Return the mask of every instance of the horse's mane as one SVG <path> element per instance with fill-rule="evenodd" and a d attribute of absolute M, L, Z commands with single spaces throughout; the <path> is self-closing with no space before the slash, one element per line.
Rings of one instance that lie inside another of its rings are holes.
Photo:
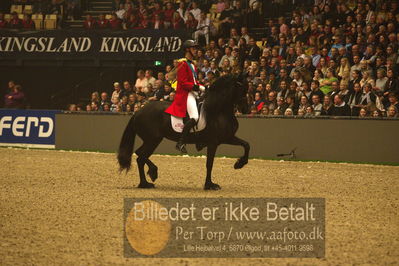
<path fill-rule="evenodd" d="M 235 78 L 233 75 L 227 75 L 218 78 L 214 82 L 208 89 L 205 94 L 204 107 L 206 114 L 207 121 L 211 118 L 215 116 L 215 114 L 220 113 L 224 109 L 232 107 L 232 90 L 234 86 Z"/>

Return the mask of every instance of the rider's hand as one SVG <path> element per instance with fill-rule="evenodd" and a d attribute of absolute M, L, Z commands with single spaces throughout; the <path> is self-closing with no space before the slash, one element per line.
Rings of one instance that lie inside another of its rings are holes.
<path fill-rule="evenodd" d="M 199 85 L 195 84 L 193 87 L 193 91 L 199 91 L 200 87 L 199 89 Z"/>

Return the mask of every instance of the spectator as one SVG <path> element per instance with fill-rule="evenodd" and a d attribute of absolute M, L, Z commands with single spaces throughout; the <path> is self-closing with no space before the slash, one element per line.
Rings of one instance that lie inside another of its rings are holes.
<path fill-rule="evenodd" d="M 124 96 L 128 96 L 133 93 L 134 93 L 133 89 L 129 81 L 124 81 L 123 86 L 123 94 Z"/>
<path fill-rule="evenodd" d="M 126 13 L 127 15 L 126 11 L 125 6 L 122 2 L 121 4 L 120 2 L 118 10 L 115 13 L 118 19 L 123 20 L 127 19 L 126 18 Z"/>
<path fill-rule="evenodd" d="M 166 100 L 166 101 L 170 102 L 174 102 L 173 101 L 175 97 L 175 92 L 173 91 L 171 92 L 170 92 L 169 96 Z"/>
<path fill-rule="evenodd" d="M 180 1 L 179 6 L 178 10 L 177 8 L 177 13 L 179 13 L 180 17 L 184 22 L 185 23 L 187 19 L 188 15 L 188 11 L 185 5 L 185 2 L 184 1 Z"/>
<path fill-rule="evenodd" d="M 303 94 L 300 98 L 300 102 L 297 108 L 297 112 L 302 111 L 304 113 L 306 113 L 306 110 L 309 105 L 310 107 L 310 104 L 308 102 L 308 97 L 307 97 L 304 95 Z"/>
<path fill-rule="evenodd" d="M 387 113 L 387 117 L 392 118 L 397 118 L 398 116 L 398 109 L 394 106 L 390 106 L 388 109 Z"/>
<path fill-rule="evenodd" d="M 25 95 L 22 91 L 22 87 L 20 85 L 16 85 L 11 87 L 11 91 L 7 94 L 5 96 L 5 102 L 4 107 L 7 108 L 12 108 L 21 109 L 25 107 Z M 12 85 L 10 81 L 9 86 Z"/>
<path fill-rule="evenodd" d="M 140 29 L 140 25 L 139 20 L 136 14 L 133 13 L 132 15 L 131 13 L 126 23 L 126 28 L 129 29 Z"/>
<path fill-rule="evenodd" d="M 146 94 L 148 90 L 149 92 L 149 88 L 154 86 L 155 82 L 155 78 L 153 76 L 153 71 L 151 70 L 146 70 L 145 73 L 145 78 L 142 90 L 143 90 Z"/>
<path fill-rule="evenodd" d="M 327 73 L 326 78 L 323 79 L 321 85 L 323 86 L 319 89 L 325 94 L 327 94 L 331 92 L 332 90 L 332 86 L 331 88 L 332 83 L 338 81 L 338 80 L 334 75 L 334 70 L 331 68 L 330 67 L 327 71 Z"/>
<path fill-rule="evenodd" d="M 362 92 L 361 87 L 359 83 L 355 83 L 354 86 L 354 90 L 351 94 L 349 98 L 348 103 L 351 108 L 351 115 L 354 116 L 358 116 L 360 111 L 361 106 L 360 102 L 361 103 Z"/>
<path fill-rule="evenodd" d="M 206 42 L 207 47 L 209 43 L 209 34 L 210 24 L 210 20 L 207 16 L 205 12 L 202 12 L 199 19 L 197 27 L 197 29 L 194 33 L 194 38 L 197 43 L 199 43 L 199 37 L 204 35 Z"/>
<path fill-rule="evenodd" d="M 280 109 L 281 114 L 284 114 L 286 109 L 288 108 L 288 106 L 283 97 L 277 97 L 277 105 L 276 107 L 279 111 Z"/>
<path fill-rule="evenodd" d="M 77 111 L 77 107 L 76 104 L 69 104 L 67 110 L 73 112 Z"/>
<path fill-rule="evenodd" d="M 99 97 L 99 93 L 96 91 L 91 94 L 91 98 L 90 102 L 93 103 L 93 102 L 98 103 L 100 101 Z"/>
<path fill-rule="evenodd" d="M 181 17 L 179 12 L 175 12 L 173 16 L 172 23 L 172 28 L 175 29 L 181 29 L 185 27 L 185 23 L 183 18 Z M 183 3 L 182 1 L 181 3 Z"/>
<path fill-rule="evenodd" d="M 225 8 L 225 0 L 218 0 L 216 4 L 216 13 L 221 13 Z"/>
<path fill-rule="evenodd" d="M 172 22 L 175 11 L 171 2 L 167 2 L 166 4 L 166 8 L 164 12 L 164 22 L 165 28 L 170 28 L 172 26 Z"/>
<path fill-rule="evenodd" d="M 137 73 L 137 77 L 135 85 L 136 89 L 136 92 L 142 92 L 144 86 L 145 86 L 147 81 L 145 77 L 145 72 L 143 70 L 139 70 Z"/>
<path fill-rule="evenodd" d="M 287 108 L 284 113 L 285 116 L 293 116 L 293 110 L 291 108 Z"/>
<path fill-rule="evenodd" d="M 387 77 L 388 79 L 386 84 L 386 88 L 384 94 L 384 96 L 388 96 L 391 93 L 395 93 L 393 94 L 399 95 L 399 83 L 397 77 L 394 76 L 394 72 L 393 69 L 388 69 L 387 73 Z"/>
<path fill-rule="evenodd" d="M 373 87 L 375 86 L 375 82 L 373 78 L 372 80 L 371 74 L 371 71 L 369 70 L 363 72 L 363 76 L 361 80 L 360 79 L 360 84 L 363 88 L 366 84 L 371 84 L 372 88 Z"/>
<path fill-rule="evenodd" d="M 230 47 L 226 47 L 225 50 L 225 54 L 221 59 L 219 63 L 219 67 L 222 68 L 224 64 L 226 59 L 229 61 L 229 65 L 231 64 L 234 58 L 232 55 L 232 49 Z"/>
<path fill-rule="evenodd" d="M 380 68 L 380 69 L 377 70 L 377 76 L 375 88 L 375 91 L 385 92 L 386 87 L 388 79 L 385 74 L 385 70 Z"/>
<path fill-rule="evenodd" d="M 122 27 L 122 23 L 120 19 L 119 19 L 115 13 L 113 13 L 111 19 L 108 21 L 109 23 L 110 28 L 115 30 L 123 28 Z"/>
<path fill-rule="evenodd" d="M 276 93 L 273 91 L 271 91 L 267 96 L 267 98 L 265 102 L 265 105 L 269 108 L 267 109 L 271 110 L 269 111 L 274 113 L 274 111 L 277 107 L 276 97 Z"/>
<path fill-rule="evenodd" d="M 156 16 L 159 16 L 159 18 L 163 17 L 164 12 L 162 8 L 161 3 L 160 3 L 156 1 L 155 0 L 154 5 L 152 12 L 152 17 L 150 18 L 154 21 Z"/>
<path fill-rule="evenodd" d="M 244 38 L 246 42 L 246 44 L 248 44 L 250 40 L 250 37 L 248 33 L 248 28 L 246 27 L 241 27 L 241 38 Z"/>
<path fill-rule="evenodd" d="M 22 28 L 25 29 L 35 29 L 35 25 L 31 18 L 32 17 L 28 14 L 24 14 L 24 17 L 22 21 Z"/>
<path fill-rule="evenodd" d="M 91 111 L 99 111 L 98 103 L 96 102 L 91 102 L 90 107 L 91 105 Z"/>
<path fill-rule="evenodd" d="M 343 100 L 342 96 L 337 94 L 337 95 L 334 96 L 334 105 L 331 110 L 330 115 L 335 116 L 349 116 L 351 115 L 351 111 L 349 105 L 346 104 Z"/>
<path fill-rule="evenodd" d="M 193 31 L 196 29 L 197 29 L 198 21 L 197 21 L 192 13 L 188 13 L 186 23 L 185 21 L 185 25 L 186 29 Z"/>
<path fill-rule="evenodd" d="M 313 104 L 311 105 L 313 110 L 314 115 L 317 116 L 321 115 L 323 110 L 322 110 L 323 108 L 321 107 L 323 107 L 320 101 L 320 100 L 319 96 L 315 94 L 315 95 L 312 96 L 312 102 Z"/>
<path fill-rule="evenodd" d="M 136 93 L 131 93 L 133 94 L 129 94 L 128 97 L 128 104 L 130 105 L 134 105 L 137 101 L 137 97 Z"/>
<path fill-rule="evenodd" d="M 350 95 L 350 93 L 348 87 L 348 82 L 344 80 L 341 80 L 339 84 L 339 86 L 340 90 L 339 90 L 338 94 L 342 96 L 343 100 L 347 103 L 348 103 Z"/>
<path fill-rule="evenodd" d="M 121 92 L 121 88 L 119 82 L 116 82 L 112 85 L 114 86 L 114 90 L 111 97 L 111 101 L 114 105 L 114 99 L 118 99 L 117 100 L 118 103 L 121 96 L 122 96 Z M 112 110 L 112 105 L 111 108 Z"/>
<path fill-rule="evenodd" d="M 270 114 L 269 110 L 267 106 L 263 106 L 261 111 L 261 115 L 266 116 L 268 116 Z"/>
<path fill-rule="evenodd" d="M 102 92 L 101 95 L 101 97 L 99 103 L 99 109 L 103 111 L 105 111 L 105 105 L 108 105 L 108 109 L 109 107 L 109 103 L 108 94 L 106 92 Z"/>
<path fill-rule="evenodd" d="M 360 100 L 360 105 L 366 108 L 375 105 L 376 101 L 376 96 L 372 91 L 372 85 L 369 83 L 368 83 L 363 86 L 363 93 Z"/>
<path fill-rule="evenodd" d="M 348 59 L 345 57 L 343 57 L 340 62 L 340 66 L 338 68 L 337 72 L 337 76 L 342 80 L 344 80 L 348 82 L 350 77 L 350 65 Z"/>
<path fill-rule="evenodd" d="M 110 111 L 112 112 L 116 112 L 118 111 L 117 108 L 119 105 L 119 98 L 115 98 L 117 97 L 111 99 L 111 101 L 112 103 L 110 107 Z"/>
<path fill-rule="evenodd" d="M 23 25 L 21 20 L 18 18 L 18 14 L 15 12 L 12 13 L 12 17 L 11 19 L 8 23 L 8 27 L 14 29 L 21 29 Z"/>
<path fill-rule="evenodd" d="M 233 10 L 230 6 L 230 4 L 227 0 L 227 2 L 225 2 L 225 7 L 223 11 L 221 13 L 219 20 L 220 20 L 220 24 L 221 36 L 226 37 L 224 38 L 228 37 L 228 36 L 230 32 L 230 28 L 232 27 L 233 23 Z"/>
<path fill-rule="evenodd" d="M 195 19 L 195 20 L 199 21 L 200 19 L 201 10 L 198 7 L 198 5 L 196 1 L 193 1 L 191 5 L 192 9 L 188 12 L 192 14 Z"/>
<path fill-rule="evenodd" d="M 96 27 L 96 22 L 90 14 L 88 14 L 87 13 L 86 18 L 84 22 L 84 27 L 86 30 L 95 29 Z"/>
<path fill-rule="evenodd" d="M 330 115 L 331 113 L 332 108 L 333 106 L 331 102 L 331 98 L 330 97 L 326 95 L 325 97 L 324 95 L 322 110 L 322 115 Z"/>
<path fill-rule="evenodd" d="M 254 38 L 250 38 L 249 42 L 248 53 L 247 59 L 251 61 L 258 61 L 261 53 L 260 49 L 256 44 L 256 42 Z"/>
<path fill-rule="evenodd" d="M 99 18 L 97 22 L 97 28 L 100 29 L 105 29 L 109 28 L 109 22 L 106 18 L 105 20 L 105 15 L 100 13 Z"/>
<path fill-rule="evenodd" d="M 121 108 L 121 112 L 127 112 L 128 110 L 127 111 L 128 107 L 127 108 L 128 104 L 128 96 L 124 95 L 121 100 L 120 107 Z"/>
<path fill-rule="evenodd" d="M 394 106 L 397 110 L 399 107 L 398 96 L 393 93 L 390 93 L 388 97 L 388 103 L 385 108 L 388 109 L 390 108 L 388 107 Z"/>
<path fill-rule="evenodd" d="M 161 20 L 160 14 L 156 14 L 155 13 L 154 18 L 151 24 L 152 29 L 162 29 L 164 28 L 164 24 L 163 20 Z"/>
<path fill-rule="evenodd" d="M 364 118 L 368 116 L 368 113 L 366 108 L 361 108 L 359 114 L 358 118 L 359 117 L 360 118 Z"/>

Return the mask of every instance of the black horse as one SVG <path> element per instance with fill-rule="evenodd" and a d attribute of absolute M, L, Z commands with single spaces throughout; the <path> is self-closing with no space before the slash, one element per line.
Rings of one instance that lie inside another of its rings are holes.
<path fill-rule="evenodd" d="M 235 169 L 239 169 L 248 163 L 248 157 L 250 148 L 250 144 L 234 135 L 238 129 L 238 122 L 235 116 L 235 108 L 244 113 L 248 110 L 246 95 L 247 89 L 245 77 L 229 75 L 218 78 L 207 90 L 204 97 L 204 109 L 206 117 L 206 126 L 204 130 L 190 134 L 188 138 L 188 143 L 197 143 L 197 150 L 207 146 L 207 160 L 206 164 L 207 170 L 206 179 L 204 189 L 209 190 L 217 190 L 221 188 L 218 184 L 212 182 L 211 177 L 211 173 L 217 146 L 221 144 L 241 145 L 244 149 L 244 155 L 238 159 L 234 166 Z M 163 111 L 170 105 L 166 102 L 159 101 L 153 102 L 147 104 L 133 115 L 124 131 L 120 144 L 118 154 L 118 160 L 121 170 L 129 171 L 131 164 L 131 160 L 135 137 L 137 135 L 143 140 L 143 144 L 135 152 L 137 156 L 137 163 L 139 172 L 140 180 L 139 188 L 153 188 L 155 184 L 147 182 L 144 170 L 144 166 L 146 163 L 149 169 L 147 173 L 153 182 L 158 178 L 157 167 L 149 158 L 160 143 L 164 137 L 177 142 L 181 134 L 176 132 L 171 127 L 171 116 Z"/>

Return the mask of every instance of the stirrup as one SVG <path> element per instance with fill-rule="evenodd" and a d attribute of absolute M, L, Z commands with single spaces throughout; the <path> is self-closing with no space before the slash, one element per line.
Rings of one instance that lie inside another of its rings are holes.
<path fill-rule="evenodd" d="M 185 147 L 185 144 L 183 142 L 179 141 L 176 143 L 176 149 L 182 153 L 188 154 L 186 153 L 188 153 Z"/>

